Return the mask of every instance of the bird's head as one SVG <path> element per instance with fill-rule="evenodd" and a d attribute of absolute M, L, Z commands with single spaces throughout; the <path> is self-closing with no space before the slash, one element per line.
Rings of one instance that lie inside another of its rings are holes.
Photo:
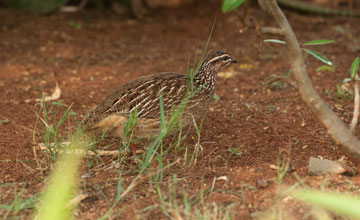
<path fill-rule="evenodd" d="M 223 69 L 232 63 L 237 63 L 237 61 L 232 57 L 226 53 L 220 50 L 218 50 L 210 52 L 206 59 L 204 60 L 202 65 L 209 67 L 217 72 Z"/>
<path fill-rule="evenodd" d="M 199 69 L 195 75 L 194 80 L 198 85 L 202 85 L 204 86 L 206 90 L 211 91 L 213 92 L 215 88 L 216 84 L 216 77 L 217 73 L 232 63 L 237 63 L 237 62 L 234 58 L 220 50 L 216 50 L 209 53 L 209 55 L 204 60 L 201 65 Z"/>

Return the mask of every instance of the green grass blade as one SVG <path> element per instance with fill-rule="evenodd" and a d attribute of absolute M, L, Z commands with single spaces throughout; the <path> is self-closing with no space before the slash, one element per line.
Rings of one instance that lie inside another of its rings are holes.
<path fill-rule="evenodd" d="M 351 78 L 354 78 L 358 71 L 359 67 L 359 57 L 356 57 L 352 63 L 350 71 Z"/>
<path fill-rule="evenodd" d="M 47 111 L 45 98 L 45 94 L 46 93 L 42 92 L 42 99 L 40 103 L 41 106 L 43 111 L 43 115 L 44 121 L 47 123 L 45 124 L 49 124 L 48 114 Z"/>
<path fill-rule="evenodd" d="M 118 179 L 117 190 L 117 194 L 115 200 L 116 202 L 120 201 L 121 197 L 122 187 L 122 172 L 120 171 Z"/>
<path fill-rule="evenodd" d="M 351 81 L 353 79 L 351 78 L 345 78 L 343 81 L 343 83 L 346 83 Z"/>
<path fill-rule="evenodd" d="M 264 41 L 264 42 L 268 42 L 281 44 L 286 45 L 287 44 L 286 41 L 275 39 L 267 39 L 265 40 Z"/>
<path fill-rule="evenodd" d="M 197 72 L 201 65 L 204 57 L 205 57 L 206 52 L 211 39 L 212 34 L 216 23 L 216 18 L 213 24 L 207 41 L 201 57 L 196 68 L 195 73 Z"/>
<path fill-rule="evenodd" d="M 291 69 L 288 69 L 285 73 L 285 77 L 288 78 L 289 78 L 291 71 Z"/>
<path fill-rule="evenodd" d="M 321 53 L 308 49 L 304 49 L 305 51 L 306 52 L 311 55 L 315 57 L 317 59 L 326 64 L 331 66 L 333 63 L 323 55 Z"/>
<path fill-rule="evenodd" d="M 326 65 L 322 65 L 318 67 L 317 66 L 316 71 L 319 72 L 327 71 L 334 72 L 335 70 L 335 65 L 330 66 Z"/>
<path fill-rule="evenodd" d="M 334 40 L 324 39 L 317 39 L 319 40 L 314 40 L 303 43 L 303 46 L 320 45 L 323 45 L 332 43 L 336 42 Z"/>
<path fill-rule="evenodd" d="M 162 129 L 160 129 L 162 133 L 166 133 L 166 123 L 165 116 L 164 107 L 162 94 L 160 94 L 160 128 Z M 164 136 L 164 134 L 160 134 L 160 136 Z"/>
<path fill-rule="evenodd" d="M 194 89 L 193 80 L 197 71 L 198 71 L 198 68 L 200 68 L 200 65 L 196 65 L 197 59 L 197 55 L 198 55 L 196 52 L 195 54 L 192 66 L 190 69 L 189 75 L 190 81 L 190 86 L 191 87 L 187 86 L 187 93 L 188 95 L 189 91 L 193 92 Z M 198 51 L 199 47 L 199 46 L 198 44 L 196 51 Z M 189 85 L 188 83 L 187 81 L 187 85 Z M 201 58 L 202 60 L 202 57 Z"/>
<path fill-rule="evenodd" d="M 297 190 L 293 192 L 292 191 L 292 195 L 297 198 L 329 210 L 337 213 L 341 215 L 346 216 L 351 218 L 360 219 L 360 198 L 341 194 L 325 192 L 312 190 Z"/>
<path fill-rule="evenodd" d="M 223 4 L 222 5 L 222 12 L 225 13 L 233 10 L 237 8 L 244 3 L 245 0 L 224 0 Z"/>
<path fill-rule="evenodd" d="M 64 122 L 68 116 L 69 113 L 71 109 L 72 105 L 70 105 L 65 112 L 61 118 L 58 122 L 55 129 L 55 133 L 57 134 L 59 128 Z"/>
<path fill-rule="evenodd" d="M 49 185 L 48 185 L 46 190 L 38 207 L 36 215 L 34 219 L 39 220 L 46 220 L 50 219 L 55 220 L 61 220 L 70 219 L 73 215 L 73 208 L 69 206 L 69 201 L 72 199 L 76 192 L 76 181 L 78 169 L 80 165 L 82 157 L 82 154 L 76 153 L 66 153 L 64 152 L 61 156 L 57 165 L 50 177 Z M 81 132 L 77 132 L 73 137 L 70 144 L 69 149 L 75 150 L 76 149 L 81 149 L 85 150 L 88 146 L 88 142 L 84 140 L 84 136 Z"/>

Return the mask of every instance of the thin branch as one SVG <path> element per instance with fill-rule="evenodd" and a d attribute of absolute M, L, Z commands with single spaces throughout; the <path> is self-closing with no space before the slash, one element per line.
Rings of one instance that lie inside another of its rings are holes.
<path fill-rule="evenodd" d="M 295 82 L 288 78 L 284 76 L 274 75 L 270 75 L 268 80 L 267 80 L 263 83 L 268 87 L 269 87 L 275 82 L 281 81 L 282 82 L 287 84 L 291 87 L 295 88 L 296 89 L 298 88 Z"/>
<path fill-rule="evenodd" d="M 353 133 L 355 133 L 355 129 L 358 122 L 359 114 L 360 103 L 359 102 L 360 97 L 359 96 L 359 84 L 357 79 L 358 77 L 358 75 L 356 75 L 354 81 L 354 106 L 353 117 L 350 126 L 350 131 Z"/>
<path fill-rule="evenodd" d="M 284 30 L 284 37 L 287 43 L 289 61 L 290 61 L 292 72 L 297 83 L 299 91 L 303 100 L 327 130 L 330 136 L 334 139 L 336 143 L 344 146 L 351 154 L 353 156 L 360 158 L 360 142 L 348 128 L 330 108 L 324 100 L 319 95 L 314 88 L 308 75 L 299 43 L 287 19 L 277 4 L 276 0 L 257 0 L 264 11 L 273 16 L 280 28 L 280 29 Z"/>
<path fill-rule="evenodd" d="M 271 27 L 261 27 L 261 33 L 264 34 L 268 34 L 277 35 L 284 36 L 284 30 L 279 28 Z"/>
<path fill-rule="evenodd" d="M 71 150 L 67 149 L 60 149 L 58 150 L 59 152 L 57 153 L 63 153 L 64 150 L 65 150 L 65 153 L 72 153 L 85 155 L 94 156 L 117 156 L 124 153 L 123 151 L 115 150 L 111 151 L 105 150 L 96 150 L 96 152 L 86 150 L 82 149 L 73 149 Z M 40 143 L 34 147 L 44 151 L 49 150 L 47 146 L 44 145 L 46 144 Z M 61 143 L 61 146 L 64 146 L 69 145 L 70 142 L 65 142 Z M 52 142 L 50 146 L 53 150 L 57 150 Z"/>
<path fill-rule="evenodd" d="M 64 12 L 69 13 L 78 12 L 84 9 L 84 8 L 88 2 L 88 0 L 80 0 L 82 1 L 78 4 L 80 5 L 74 6 L 69 6 L 65 5 L 65 4 L 60 7 L 59 10 L 60 12 Z"/>
<path fill-rule="evenodd" d="M 238 10 L 235 10 L 235 11 L 240 19 L 241 22 L 243 26 L 245 26 L 247 28 L 256 28 L 257 24 L 256 23 L 250 15 L 249 11 L 250 9 L 249 4 L 250 6 L 250 0 L 247 0 L 243 3 L 242 7 L 238 8 Z"/>

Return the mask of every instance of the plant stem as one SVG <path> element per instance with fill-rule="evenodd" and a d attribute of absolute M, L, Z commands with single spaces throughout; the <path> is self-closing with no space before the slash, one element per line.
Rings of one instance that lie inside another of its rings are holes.
<path fill-rule="evenodd" d="M 352 157 L 360 158 L 360 142 L 358 138 L 352 134 L 346 125 L 330 108 L 326 102 L 322 99 L 314 88 L 308 75 L 302 53 L 298 42 L 294 32 L 291 27 L 287 19 L 277 4 L 276 0 L 258 0 L 260 7 L 266 12 L 274 18 L 281 29 L 284 30 L 284 37 L 287 43 L 289 61 L 291 65 L 292 72 L 298 86 L 299 93 L 300 93 L 303 100 L 326 129 L 329 135 L 334 139 L 336 143 L 340 144 L 349 151 Z"/>
<path fill-rule="evenodd" d="M 360 105 L 359 100 L 360 99 L 359 94 L 359 84 L 357 79 L 358 77 L 358 75 L 356 75 L 354 81 L 354 108 L 353 117 L 350 126 L 350 131 L 353 133 L 355 133 L 355 128 L 358 122 L 359 114 L 359 109 Z"/>

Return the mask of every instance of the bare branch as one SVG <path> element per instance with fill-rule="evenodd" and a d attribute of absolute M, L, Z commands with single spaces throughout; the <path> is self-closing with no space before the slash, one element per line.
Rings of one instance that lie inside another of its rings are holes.
<path fill-rule="evenodd" d="M 94 156 L 117 156 L 126 152 L 122 151 L 114 150 L 113 151 L 109 150 L 110 151 L 104 150 L 98 150 L 95 152 L 90 151 L 82 149 L 74 149 L 70 150 L 68 149 L 66 150 L 65 148 L 65 153 L 72 153 L 85 155 Z M 46 144 L 40 143 L 34 147 L 36 148 L 44 151 L 48 150 L 48 147 L 44 145 Z M 70 142 L 65 142 L 61 143 L 61 146 L 65 146 L 70 144 Z M 52 150 L 56 150 L 55 147 L 54 143 L 51 143 L 51 146 Z M 60 151 L 59 149 L 59 153 L 63 153 L 64 151 L 62 148 Z"/>
<path fill-rule="evenodd" d="M 292 87 L 296 89 L 298 88 L 295 82 L 284 76 L 274 75 L 270 75 L 268 80 L 267 80 L 263 83 L 268 87 L 269 87 L 275 82 L 281 81 L 282 82 L 288 84 L 289 87 Z"/>
<path fill-rule="evenodd" d="M 280 29 L 281 28 L 267 27 L 261 27 L 261 33 L 264 34 L 280 35 L 283 36 L 284 34 L 284 30 Z"/>
<path fill-rule="evenodd" d="M 287 44 L 289 60 L 291 65 L 292 72 L 297 83 L 299 91 L 303 100 L 308 106 L 327 130 L 331 137 L 339 144 L 343 145 L 346 149 L 352 153 L 351 155 L 360 158 L 360 142 L 348 128 L 330 108 L 327 104 L 319 95 L 313 87 L 307 72 L 300 47 L 295 35 L 287 19 L 277 4 L 276 0 L 258 0 L 259 3 L 263 10 L 274 17 L 280 28 L 280 29 L 284 30 L 284 36 Z"/>
<path fill-rule="evenodd" d="M 354 106 L 353 117 L 350 126 L 350 131 L 353 133 L 355 133 L 355 129 L 358 122 L 359 114 L 359 109 L 360 105 L 359 100 L 360 99 L 359 94 L 359 84 L 357 79 L 358 77 L 357 74 L 354 80 Z"/>

